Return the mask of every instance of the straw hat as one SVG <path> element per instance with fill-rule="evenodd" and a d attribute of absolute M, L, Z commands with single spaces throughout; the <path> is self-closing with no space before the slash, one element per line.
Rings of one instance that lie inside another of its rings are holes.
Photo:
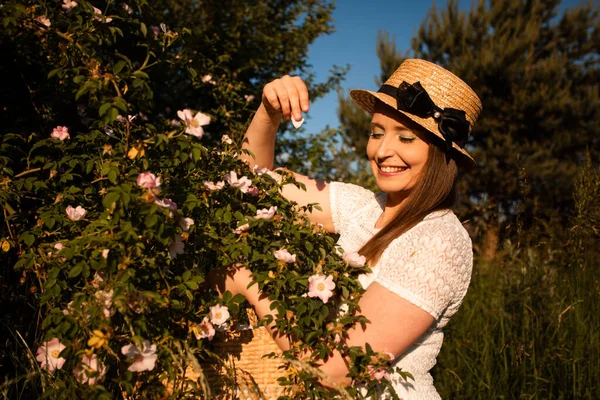
<path fill-rule="evenodd" d="M 364 90 L 351 90 L 350 95 L 358 105 L 370 114 L 373 114 L 377 99 L 395 109 L 444 141 L 448 150 L 452 149 L 458 160 L 461 159 L 474 166 L 475 162 L 464 147 L 472 128 L 482 109 L 481 101 L 474 91 L 463 81 L 455 75 L 443 68 L 433 63 L 418 59 L 406 59 L 396 70 L 380 89 L 376 92 Z"/>

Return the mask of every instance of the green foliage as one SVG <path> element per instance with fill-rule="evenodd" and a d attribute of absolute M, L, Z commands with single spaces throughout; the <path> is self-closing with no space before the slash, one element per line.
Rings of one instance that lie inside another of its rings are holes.
<path fill-rule="evenodd" d="M 600 386 L 597 378 L 600 371 L 600 312 L 598 298 L 600 287 L 598 279 L 598 219 L 600 209 L 598 167 L 588 160 L 576 175 L 574 201 L 578 205 L 577 212 L 571 215 L 571 222 L 555 237 L 546 241 L 540 241 L 536 231 L 520 231 L 521 245 L 510 242 L 504 243 L 504 251 L 492 260 L 480 261 L 476 267 L 471 286 L 461 310 L 451 323 L 434 375 L 442 398 L 473 399 L 506 398 L 554 399 L 562 398 L 595 399 L 600 393 Z"/>
<path fill-rule="evenodd" d="M 177 398 L 187 396 L 211 398 L 201 375 L 196 381 L 182 376 L 187 367 L 212 358 L 211 343 L 199 329 L 215 304 L 226 306 L 232 314 L 229 328 L 244 320 L 244 298 L 225 293 L 221 298 L 204 283 L 209 271 L 242 263 L 250 269 L 260 288 L 272 298 L 279 317 L 275 321 L 278 330 L 294 338 L 297 345 L 284 356 L 293 366 L 301 354 L 312 354 L 303 362 L 310 367 L 336 349 L 349 355 L 344 339 L 352 325 L 367 322 L 355 313 L 362 289 L 355 277 L 369 269 L 349 267 L 338 255 L 334 239 L 309 224 L 280 194 L 280 184 L 268 175 L 253 171 L 237 158 L 241 135 L 255 101 L 245 95 L 256 94 L 265 81 L 285 72 L 307 71 L 306 48 L 318 35 L 329 32 L 332 3 L 324 1 L 260 2 L 228 2 L 106 1 L 98 12 L 84 0 L 67 10 L 60 1 L 7 1 L 0 7 L 3 90 L 0 96 L 0 201 L 3 211 L 0 227 L 2 266 L 0 283 L 3 312 L 1 359 L 2 393 L 7 398 Z M 327 397 L 332 395 L 309 369 L 298 368 L 283 381 L 285 398 Z M 306 295 L 309 277 L 318 274 L 333 276 L 336 296 L 327 303 Z M 52 373 L 39 366 L 39 349 L 53 337 L 66 347 L 53 355 L 64 359 L 64 365 Z M 351 377 L 363 383 L 370 394 L 390 384 L 371 379 L 367 368 L 368 356 L 362 356 L 363 363 L 349 365 Z M 157 361 L 140 373 L 129 369 L 138 358 L 126 356 L 131 344 L 156 352 Z M 107 369 L 87 376 L 80 362 L 91 356 Z M 233 172 L 252 181 L 251 192 L 226 182 Z M 339 70 L 327 82 L 313 85 L 317 94 L 324 93 L 343 77 Z M 274 252 L 283 248 L 298 256 L 290 265 L 275 258 Z M 308 150 L 310 159 L 328 152 L 331 141 Z M 183 109 L 202 110 L 193 122 L 183 118 Z M 274 217 L 257 219 L 257 211 L 277 207 Z M 284 175 L 282 184 L 295 182 Z M 337 314 L 343 304 L 349 312 Z M 216 189 L 206 182 L 224 185 Z"/>
<path fill-rule="evenodd" d="M 469 145 L 479 166 L 464 179 L 466 217 L 482 231 L 487 226 L 498 226 L 504 238 L 516 234 L 516 215 L 521 213 L 524 228 L 531 226 L 535 217 L 551 221 L 554 217 L 566 216 L 573 205 L 571 195 L 575 176 L 588 151 L 596 158 L 599 153 L 600 102 L 597 71 L 600 65 L 597 43 L 600 21 L 598 5 L 591 2 L 559 13 L 560 0 L 531 1 L 500 0 L 491 2 L 478 1 L 468 13 L 459 11 L 457 1 L 450 2 L 445 10 L 432 9 L 412 43 L 413 55 L 439 63 L 457 74 L 470 84 L 482 99 L 484 109 Z M 527 194 L 516 178 L 527 175 Z"/>

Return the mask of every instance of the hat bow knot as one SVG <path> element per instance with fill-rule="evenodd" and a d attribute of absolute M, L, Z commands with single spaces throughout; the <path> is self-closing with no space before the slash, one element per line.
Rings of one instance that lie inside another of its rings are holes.
<path fill-rule="evenodd" d="M 403 81 L 397 88 L 393 86 L 385 84 L 379 89 L 379 92 L 395 97 L 397 101 L 397 109 L 412 114 L 421 118 L 434 118 L 438 123 L 438 129 L 446 141 L 448 151 L 452 146 L 452 142 L 463 148 L 469 136 L 470 125 L 466 118 L 466 113 L 462 110 L 451 108 L 442 108 L 436 105 L 422 86 L 418 81 L 412 84 Z"/>

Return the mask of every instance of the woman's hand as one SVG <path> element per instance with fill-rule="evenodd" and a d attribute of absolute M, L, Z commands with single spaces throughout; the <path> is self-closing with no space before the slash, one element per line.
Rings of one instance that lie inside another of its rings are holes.
<path fill-rule="evenodd" d="M 293 117 L 294 121 L 302 119 L 302 112 L 308 112 L 310 106 L 308 92 L 306 85 L 300 77 L 286 75 L 279 79 L 276 79 L 266 85 L 263 90 L 262 99 L 262 103 L 270 116 L 282 115 L 287 120 Z"/>

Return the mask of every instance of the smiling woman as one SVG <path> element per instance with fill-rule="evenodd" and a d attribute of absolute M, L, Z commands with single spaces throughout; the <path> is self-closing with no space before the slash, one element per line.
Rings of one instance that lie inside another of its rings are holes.
<path fill-rule="evenodd" d="M 373 272 L 360 280 L 366 290 L 359 302 L 361 314 L 370 321 L 365 327 L 355 326 L 344 339 L 349 346 L 369 347 L 381 354 L 391 354 L 392 364 L 412 373 L 414 380 L 405 380 L 397 373 L 377 373 L 381 378 L 389 380 L 396 395 L 404 399 L 439 399 L 429 371 L 434 365 L 443 341 L 442 329 L 460 306 L 469 284 L 472 266 L 471 240 L 451 209 L 455 196 L 455 182 L 459 166 L 470 167 L 475 163 L 463 147 L 481 110 L 480 100 L 467 84 L 445 69 L 423 60 L 406 60 L 377 92 L 358 90 L 351 92 L 353 99 L 373 116 L 367 152 L 373 174 L 382 193 L 375 194 L 356 185 L 321 182 L 296 174 L 295 178 L 307 187 L 303 191 L 292 185 L 283 186 L 283 195 L 302 206 L 317 202 L 321 205 L 308 215 L 312 222 L 340 235 L 338 243 L 346 254 L 358 252 L 370 264 Z M 255 157 L 244 156 L 251 165 L 273 169 L 275 135 L 282 118 L 300 120 L 309 109 L 309 95 L 301 78 L 286 76 L 265 85 L 262 102 L 247 132 L 244 145 Z M 261 318 L 275 313 L 270 299 L 255 286 L 252 271 L 239 265 L 233 273 L 213 282 L 219 289 L 243 294 Z M 348 378 L 348 358 L 335 350 L 332 355 L 321 362 L 320 369 L 335 382 L 346 385 L 357 384 Z M 310 290 L 329 299 L 328 282 L 323 277 L 312 282 Z M 284 351 L 292 346 L 289 338 L 279 334 L 271 324 L 270 329 L 275 341 Z M 393 397 L 388 390 L 382 398 Z"/>

